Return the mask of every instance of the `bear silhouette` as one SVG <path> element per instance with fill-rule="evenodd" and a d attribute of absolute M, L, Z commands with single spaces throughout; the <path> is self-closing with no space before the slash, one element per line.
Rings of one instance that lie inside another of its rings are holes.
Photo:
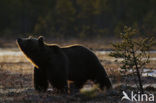
<path fill-rule="evenodd" d="M 94 82 L 98 84 L 101 89 L 107 88 L 108 89 L 112 87 L 111 83 L 104 68 L 103 67 L 94 53 L 88 49 L 82 46 L 78 45 L 74 45 L 65 47 L 61 47 L 57 45 L 48 44 L 44 43 L 42 35 L 38 38 L 31 38 L 33 37 L 25 38 L 19 38 L 17 39 L 17 43 L 20 49 L 24 54 L 29 61 L 34 65 L 34 86 L 37 91 L 46 91 L 49 83 L 53 86 L 52 87 L 62 92 L 67 92 L 68 88 L 68 80 L 73 81 L 75 88 L 79 90 L 83 87 L 84 83 L 88 80 L 92 80 Z"/>

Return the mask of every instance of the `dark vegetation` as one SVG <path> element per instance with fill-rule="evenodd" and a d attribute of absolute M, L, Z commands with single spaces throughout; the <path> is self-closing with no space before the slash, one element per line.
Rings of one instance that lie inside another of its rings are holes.
<path fill-rule="evenodd" d="M 55 37 L 62 37 L 66 38 L 71 37 L 87 38 L 100 37 L 104 36 L 105 37 L 112 37 L 118 36 L 122 29 L 124 25 L 132 26 L 132 27 L 137 29 L 139 34 L 142 36 L 148 35 L 153 35 L 156 31 L 156 12 L 155 14 L 156 8 L 156 0 L 84 0 L 27 0 L 0 0 L 0 10 L 1 14 L 0 19 L 0 35 L 7 36 L 15 37 L 21 35 L 29 34 L 44 35 Z"/>

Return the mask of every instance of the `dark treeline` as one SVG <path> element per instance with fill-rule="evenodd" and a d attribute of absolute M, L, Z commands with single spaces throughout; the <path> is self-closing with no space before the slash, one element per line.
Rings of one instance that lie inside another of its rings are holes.
<path fill-rule="evenodd" d="M 152 34 L 156 33 L 156 0 L 0 0 L 0 35 L 14 35 L 27 33 L 32 34 L 32 33 L 50 35 L 50 36 L 63 37 L 67 36 L 68 37 L 91 37 L 100 36 L 98 37 L 105 36 L 114 36 L 119 35 L 124 25 L 132 26 L 138 30 L 141 35 Z"/>

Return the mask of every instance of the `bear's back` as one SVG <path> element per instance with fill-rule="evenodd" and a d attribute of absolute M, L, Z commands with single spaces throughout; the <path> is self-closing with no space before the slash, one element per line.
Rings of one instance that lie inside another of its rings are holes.
<path fill-rule="evenodd" d="M 63 51 L 67 56 L 70 60 L 75 60 L 73 61 L 77 60 L 79 63 L 81 59 L 81 61 L 85 60 L 94 59 L 92 58 L 97 59 L 94 53 L 88 49 L 82 46 L 76 45 L 75 46 L 65 47 L 61 48 Z"/>

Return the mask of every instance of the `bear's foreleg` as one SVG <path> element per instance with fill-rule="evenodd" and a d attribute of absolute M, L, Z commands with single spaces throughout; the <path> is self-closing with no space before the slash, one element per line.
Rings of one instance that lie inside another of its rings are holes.
<path fill-rule="evenodd" d="M 47 90 L 48 86 L 48 79 L 47 81 L 46 77 L 45 73 L 44 73 L 39 69 L 35 67 L 34 68 L 34 86 L 35 90 L 37 90 L 39 92 L 45 92 Z"/>

